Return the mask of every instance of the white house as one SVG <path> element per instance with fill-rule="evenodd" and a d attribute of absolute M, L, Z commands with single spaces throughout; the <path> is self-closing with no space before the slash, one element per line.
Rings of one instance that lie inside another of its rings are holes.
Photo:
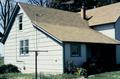
<path fill-rule="evenodd" d="M 29 4 L 20 3 L 18 4 L 17 4 L 14 10 L 8 25 L 7 32 L 6 30 L 5 36 L 2 40 L 2 44 L 3 42 L 5 46 L 5 64 L 13 64 L 19 67 L 20 70 L 24 73 L 34 73 L 35 67 L 35 54 L 36 53 L 28 51 L 30 50 L 47 51 L 45 52 L 38 52 L 38 72 L 49 73 L 64 73 L 66 65 L 66 62 L 71 61 L 78 67 L 88 60 L 96 57 L 96 60 L 101 59 L 105 61 L 104 63 L 115 64 L 117 60 L 118 64 L 119 63 L 120 59 L 116 59 L 116 55 L 115 50 L 116 52 L 116 45 L 120 43 L 115 39 L 114 38 L 114 32 L 109 31 L 109 28 L 105 27 L 101 26 L 103 28 L 107 28 L 107 29 L 100 31 L 99 27 L 95 27 L 94 30 L 88 26 L 92 26 L 91 27 L 94 25 L 88 25 L 91 24 L 81 18 L 80 14 L 64 11 L 49 8 L 45 8 L 31 5 Z M 115 26 L 119 25 L 120 21 L 118 19 L 117 22 L 118 24 L 114 24 Z M 110 32 L 113 36 L 109 35 Z M 114 29 L 111 30 L 114 31 Z M 116 33 L 118 33 L 117 30 Z"/>
<path fill-rule="evenodd" d="M 89 26 L 99 32 L 113 39 L 118 40 L 120 41 L 120 2 L 119 2 L 117 3 L 116 3 L 109 5 L 101 7 L 94 9 L 88 10 L 87 12 L 87 16 L 89 17 L 93 16 L 92 17 L 88 22 L 89 22 Z M 120 64 L 120 47 L 118 44 L 116 47 L 116 63 Z"/>

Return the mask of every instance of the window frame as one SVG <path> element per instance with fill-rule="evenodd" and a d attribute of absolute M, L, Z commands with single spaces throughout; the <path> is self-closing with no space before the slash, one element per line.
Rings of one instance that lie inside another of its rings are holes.
<path fill-rule="evenodd" d="M 81 57 L 81 44 L 72 43 L 71 45 L 70 43 L 70 56 L 73 57 Z M 77 52 L 76 55 L 72 53 L 73 51 L 73 47 L 77 47 L 77 49 L 75 48 Z"/>
<path fill-rule="evenodd" d="M 20 42 L 19 52 L 20 56 L 24 55 L 28 55 L 29 53 L 29 40 L 27 39 L 23 40 L 20 40 L 19 44 Z M 26 49 L 27 47 L 27 51 Z M 26 43 L 27 43 L 27 44 L 26 45 Z"/>
<path fill-rule="evenodd" d="M 18 14 L 18 28 L 20 31 L 23 30 L 23 13 L 19 13 L 21 14 Z M 20 18 L 21 18 L 21 19 L 20 20 Z"/>

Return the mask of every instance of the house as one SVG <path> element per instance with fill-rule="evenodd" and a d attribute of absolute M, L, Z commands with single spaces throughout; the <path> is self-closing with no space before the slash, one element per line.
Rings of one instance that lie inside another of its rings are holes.
<path fill-rule="evenodd" d="M 92 17 L 88 22 L 89 22 L 89 26 L 95 30 L 113 39 L 118 40 L 120 41 L 120 2 L 119 2 L 117 3 L 116 3 L 109 5 L 101 7 L 94 9 L 88 10 L 86 15 L 89 17 L 93 16 Z M 116 61 L 119 65 L 120 63 L 120 47 L 118 44 L 116 47 Z"/>
<path fill-rule="evenodd" d="M 68 61 L 72 61 L 76 66 L 79 66 L 90 59 L 94 58 L 98 59 L 102 59 L 105 63 L 112 64 L 116 64 L 117 61 L 120 61 L 118 57 L 116 60 L 116 55 L 115 50 L 116 52 L 116 47 L 119 43 L 117 40 L 110 37 L 106 35 L 101 33 L 101 31 L 97 30 L 97 24 L 95 25 L 96 27 L 94 27 L 87 22 L 86 20 L 82 19 L 80 14 L 64 11 L 54 9 L 50 8 L 45 8 L 32 5 L 23 3 L 18 3 L 20 4 L 17 4 L 13 12 L 10 20 L 8 26 L 7 30 L 3 39 L 2 38 L 2 42 L 5 46 L 5 60 L 4 58 L 5 64 L 13 64 L 17 66 L 24 73 L 34 73 L 35 67 L 35 53 L 33 52 L 28 51 L 31 50 L 35 50 L 40 51 L 42 52 L 38 52 L 38 72 L 49 73 L 64 73 L 65 69 L 66 66 Z M 120 21 L 118 20 L 117 20 L 119 24 Z M 106 32 L 108 29 L 107 27 Z"/>

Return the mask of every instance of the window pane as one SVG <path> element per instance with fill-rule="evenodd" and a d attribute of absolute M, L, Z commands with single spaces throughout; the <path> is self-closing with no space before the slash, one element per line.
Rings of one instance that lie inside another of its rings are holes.
<path fill-rule="evenodd" d="M 19 17 L 19 22 L 23 22 L 22 21 L 23 18 L 21 14 Z"/>
<path fill-rule="evenodd" d="M 21 40 L 20 43 L 20 54 L 23 54 L 23 40 Z"/>
<path fill-rule="evenodd" d="M 24 43 L 25 48 L 24 46 L 25 50 L 25 54 L 28 54 L 29 52 L 28 53 L 29 49 L 29 40 L 26 40 L 24 41 L 25 45 Z"/>
<path fill-rule="evenodd" d="M 21 40 L 20 43 L 20 47 L 24 46 L 23 45 L 23 40 Z"/>
<path fill-rule="evenodd" d="M 25 54 L 28 54 L 28 47 L 25 47 Z"/>
<path fill-rule="evenodd" d="M 22 30 L 22 28 L 23 16 L 21 13 L 18 17 L 18 20 L 19 24 L 18 22 L 19 28 L 19 30 Z"/>
<path fill-rule="evenodd" d="M 79 44 L 71 44 L 71 56 L 80 56 L 81 54 L 81 48 Z"/>
<path fill-rule="evenodd" d="M 22 30 L 22 23 L 20 23 L 19 26 L 19 30 Z"/>
<path fill-rule="evenodd" d="M 25 46 L 28 46 L 29 45 L 29 41 L 27 40 L 25 40 Z"/>
<path fill-rule="evenodd" d="M 21 41 L 20 42 L 20 54 L 24 54 L 24 55 L 29 53 L 29 40 L 23 40 Z"/>
<path fill-rule="evenodd" d="M 20 48 L 20 54 L 23 54 L 23 48 Z"/>

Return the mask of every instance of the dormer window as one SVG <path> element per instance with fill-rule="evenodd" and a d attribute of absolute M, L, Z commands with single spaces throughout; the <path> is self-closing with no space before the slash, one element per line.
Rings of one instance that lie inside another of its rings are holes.
<path fill-rule="evenodd" d="M 23 29 L 22 25 L 23 27 L 23 14 L 19 14 L 18 17 L 18 22 L 19 30 L 22 30 Z"/>

